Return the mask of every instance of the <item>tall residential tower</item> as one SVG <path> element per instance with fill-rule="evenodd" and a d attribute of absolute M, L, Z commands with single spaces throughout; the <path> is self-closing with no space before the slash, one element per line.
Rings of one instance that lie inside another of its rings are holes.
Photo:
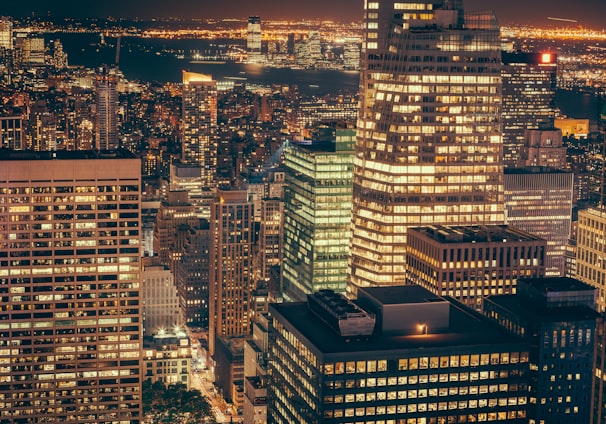
<path fill-rule="evenodd" d="M 183 112 L 183 130 L 181 163 L 188 165 L 200 166 L 203 185 L 208 187 L 214 184 L 217 161 L 217 142 L 216 138 L 217 116 L 217 93 L 216 82 L 208 75 L 187 72 L 183 72 L 183 99 L 182 104 Z"/>
<path fill-rule="evenodd" d="M 104 67 L 98 70 L 96 77 L 96 116 L 95 135 L 96 133 L 95 145 L 97 150 L 113 150 L 119 148 L 118 117 L 118 92 L 117 90 L 118 76 L 115 69 L 110 69 Z"/>
<path fill-rule="evenodd" d="M 382 0 L 365 2 L 365 9 L 360 102 L 353 189 L 353 233 L 351 246 L 349 291 L 355 291 L 355 286 L 379 286 L 405 283 L 406 228 L 435 224 L 454 225 L 477 225 L 503 222 L 503 172 L 501 122 L 501 58 L 499 28 L 493 14 L 464 15 L 460 1 L 433 0 L 399 1 Z"/>

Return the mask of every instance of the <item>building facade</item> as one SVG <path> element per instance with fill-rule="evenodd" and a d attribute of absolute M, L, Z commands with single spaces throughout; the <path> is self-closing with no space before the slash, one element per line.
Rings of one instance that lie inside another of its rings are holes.
<path fill-rule="evenodd" d="M 604 236 L 606 229 L 606 211 L 603 205 L 597 207 L 579 211 L 578 218 L 577 238 L 576 273 L 576 278 L 584 282 L 597 289 L 597 310 L 602 313 L 606 311 L 606 240 Z"/>
<path fill-rule="evenodd" d="M 592 388 L 594 369 L 594 352 L 596 345 L 596 328 L 598 315 L 595 310 L 595 289 L 577 280 L 566 278 L 545 278 L 527 279 L 518 280 L 518 291 L 516 295 L 491 296 L 484 301 L 484 314 L 512 332 L 528 340 L 531 345 L 528 423 L 534 424 L 582 424 L 592 422 L 593 411 L 592 404 Z"/>
<path fill-rule="evenodd" d="M 196 228 L 199 221 L 196 216 L 194 207 L 189 201 L 188 193 L 184 191 L 169 191 L 167 195 L 167 200 L 162 202 L 156 216 L 154 228 L 154 253 L 159 257 L 160 263 L 168 266 L 171 271 L 175 272 L 176 264 L 181 260 L 183 247 L 190 228 Z"/>
<path fill-rule="evenodd" d="M 182 111 L 183 115 L 183 128 L 181 162 L 188 165 L 199 166 L 203 187 L 214 187 L 217 162 L 217 92 L 216 83 L 210 75 L 199 74 L 183 71 Z"/>
<path fill-rule="evenodd" d="M 142 299 L 143 331 L 145 335 L 150 335 L 158 333 L 162 329 L 171 329 L 177 325 L 181 325 L 185 322 L 180 307 L 179 296 L 173 274 L 165 265 L 160 264 L 157 257 L 145 257 L 142 261 Z"/>
<path fill-rule="evenodd" d="M 26 148 L 25 143 L 23 120 L 23 118 L 19 116 L 8 116 L 4 117 L 0 116 L 0 147 L 15 150 L 22 150 Z"/>
<path fill-rule="evenodd" d="M 176 384 L 182 384 L 190 390 L 191 382 L 190 377 L 192 356 L 190 340 L 182 329 L 172 328 L 161 331 L 151 336 L 145 338 L 143 350 L 143 361 L 144 379 L 149 380 L 153 383 L 158 381 L 162 382 L 165 386 Z"/>
<path fill-rule="evenodd" d="M 524 135 L 526 130 L 539 129 L 541 124 L 552 124 L 555 117 L 555 104 L 557 73 L 557 54 L 549 52 L 502 52 L 503 66 L 503 142 L 505 167 L 517 167 L 521 156 L 521 150 L 524 145 Z"/>
<path fill-rule="evenodd" d="M 95 146 L 97 150 L 112 150 L 117 149 L 120 145 L 120 140 L 118 130 L 118 92 L 117 90 L 118 76 L 115 69 L 110 69 L 104 67 L 99 69 L 96 78 L 96 103 Z"/>
<path fill-rule="evenodd" d="M 463 307 L 415 286 L 359 289 L 358 304 L 365 303 L 363 308 L 333 292 L 323 291 L 310 295 L 307 302 L 274 304 L 269 307 L 274 321 L 270 328 L 268 402 L 267 423 L 346 423 L 355 422 L 429 424 L 491 421 L 513 423 L 526 423 L 527 398 L 528 350 L 527 345 Z"/>
<path fill-rule="evenodd" d="M 563 145 L 563 139 L 561 130 L 554 128 L 548 127 L 543 129 L 529 130 L 524 131 L 524 144 L 521 149 L 520 154 L 520 159 L 518 162 L 518 167 L 552 167 L 556 169 L 563 169 L 567 168 L 566 151 L 566 146 Z"/>
<path fill-rule="evenodd" d="M 185 322 L 188 326 L 208 328 L 209 306 L 209 287 L 211 235 L 208 221 L 200 219 L 198 227 L 189 227 L 182 249 L 182 255 L 175 268 L 175 278 L 179 295 L 180 306 Z"/>
<path fill-rule="evenodd" d="M 351 217 L 351 201 L 353 170 L 353 146 L 356 130 L 352 128 L 321 128 L 328 133 L 328 141 L 318 141 L 305 145 L 290 142 L 284 151 L 286 174 L 284 210 L 284 256 L 282 276 L 282 290 L 286 298 L 301 301 L 308 294 L 323 288 L 329 288 L 339 292 L 345 292 L 347 279 L 347 261 L 349 249 Z"/>
<path fill-rule="evenodd" d="M 4 17 L 0 17 L 0 48 L 8 50 L 13 50 L 13 24 L 11 18 L 2 16 Z"/>
<path fill-rule="evenodd" d="M 545 167 L 526 167 L 524 168 L 509 168 L 505 170 L 505 202 L 506 224 L 513 226 L 546 240 L 547 244 L 545 256 L 545 276 L 565 276 L 566 250 L 571 233 L 574 177 L 573 173 Z"/>
<path fill-rule="evenodd" d="M 361 89 L 353 191 L 353 216 L 349 290 L 355 293 L 355 287 L 400 284 L 405 282 L 406 234 L 409 227 L 437 224 L 450 225 L 476 225 L 503 222 L 503 204 L 501 110 L 501 58 L 499 28 L 493 15 L 464 15 L 461 1 L 401 2 L 382 0 L 365 3 L 362 54 Z"/>
<path fill-rule="evenodd" d="M 247 43 L 248 63 L 258 63 L 262 61 L 262 42 L 261 19 L 259 16 L 251 16 L 248 18 L 247 39 Z"/>
<path fill-rule="evenodd" d="M 139 423 L 141 419 L 141 384 L 140 365 L 142 346 L 140 279 L 141 180 L 139 159 L 124 151 L 103 158 L 93 152 L 5 152 L 0 157 L 0 419 L 3 423 L 76 422 L 112 423 L 119 422 Z"/>
<path fill-rule="evenodd" d="M 261 202 L 261 215 L 259 225 L 259 233 L 257 255 L 257 260 L 258 278 L 264 281 L 269 281 L 272 267 L 282 267 L 282 260 L 284 229 L 284 202 L 279 199 L 263 199 Z"/>
<path fill-rule="evenodd" d="M 409 248 L 407 252 L 407 283 L 419 285 L 440 296 L 450 296 L 472 308 L 480 310 L 483 298 L 490 295 L 515 293 L 518 277 L 545 276 L 545 261 L 546 241 L 516 228 L 505 226 L 456 226 L 452 227 L 436 226 L 409 228 Z"/>
<path fill-rule="evenodd" d="M 215 339 L 219 336 L 240 336 L 250 334 L 251 292 L 254 288 L 252 276 L 254 220 L 254 206 L 252 202 L 248 201 L 247 190 L 218 190 L 216 200 L 212 206 L 211 212 L 210 229 L 211 236 L 209 290 L 209 351 L 212 356 L 215 352 Z"/>

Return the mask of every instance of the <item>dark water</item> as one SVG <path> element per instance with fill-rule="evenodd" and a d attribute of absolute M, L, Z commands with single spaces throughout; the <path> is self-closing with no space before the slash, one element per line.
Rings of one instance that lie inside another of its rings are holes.
<path fill-rule="evenodd" d="M 228 40 L 216 40 L 212 44 L 205 40 L 171 40 L 128 38 L 122 38 L 119 63 L 121 70 L 128 79 L 145 81 L 178 82 L 182 79 L 182 70 L 211 74 L 215 80 L 234 79 L 243 82 L 268 86 L 272 84 L 297 85 L 300 91 L 308 93 L 323 93 L 358 92 L 359 73 L 328 70 L 301 70 L 281 68 L 273 68 L 229 62 L 225 63 L 191 63 L 190 58 L 194 51 L 204 55 L 212 55 L 225 51 L 225 44 L 232 42 Z M 116 40 L 112 38 L 107 39 L 105 45 L 99 44 L 100 36 L 92 34 L 54 34 L 47 39 L 60 39 L 68 56 L 70 65 L 81 65 L 87 67 L 97 67 L 103 64 L 115 64 Z M 178 59 L 178 54 L 184 54 L 185 59 Z"/>
<path fill-rule="evenodd" d="M 359 73 L 349 72 L 326 70 L 297 70 L 281 68 L 265 68 L 261 66 L 234 63 L 212 64 L 193 64 L 188 57 L 195 51 L 203 55 L 213 55 L 226 51 L 226 45 L 235 42 L 231 40 L 216 40 L 211 43 L 207 40 L 179 40 L 145 39 L 125 37 L 121 40 L 120 68 L 127 78 L 133 80 L 168 82 L 180 82 L 182 70 L 211 74 L 215 80 L 234 79 L 244 82 L 268 86 L 274 84 L 297 85 L 300 91 L 309 94 L 352 92 L 358 92 Z M 100 44 L 100 37 L 96 34 L 81 34 L 61 33 L 47 36 L 47 39 L 60 38 L 68 55 L 70 64 L 91 67 L 115 63 L 116 47 L 116 39 L 109 37 L 104 45 Z M 572 118 L 588 118 L 594 122 L 597 118 L 597 101 L 595 95 L 575 91 L 557 90 L 556 103 L 564 114 Z M 178 59 L 179 54 L 185 55 L 186 59 Z"/>
<path fill-rule="evenodd" d="M 598 101 L 596 95 L 589 93 L 565 90 L 557 90 L 556 103 L 562 112 L 564 114 L 571 118 L 580 119 L 590 119 L 590 121 L 597 121 L 598 113 Z"/>

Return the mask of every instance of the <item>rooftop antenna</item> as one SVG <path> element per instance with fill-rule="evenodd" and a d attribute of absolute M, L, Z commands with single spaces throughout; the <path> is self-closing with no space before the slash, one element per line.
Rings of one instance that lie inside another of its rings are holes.
<path fill-rule="evenodd" d="M 598 134 L 602 135 L 603 139 L 602 152 L 602 158 L 600 195 L 599 199 L 598 208 L 603 210 L 605 205 L 604 201 L 605 199 L 606 167 L 606 136 L 604 133 L 604 122 L 601 113 L 601 108 L 603 104 L 603 99 L 604 97 L 602 93 L 598 92 L 597 104 L 598 112 L 597 121 L 598 119 Z M 606 116 L 604 119 L 606 120 Z"/>
<path fill-rule="evenodd" d="M 117 37 L 116 46 L 115 65 L 116 68 L 120 67 L 119 66 L 120 51 L 121 45 L 121 35 L 118 35 Z"/>

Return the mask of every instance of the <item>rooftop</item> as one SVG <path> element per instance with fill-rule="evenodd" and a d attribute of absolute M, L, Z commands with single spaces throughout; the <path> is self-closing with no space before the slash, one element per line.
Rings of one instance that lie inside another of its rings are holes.
<path fill-rule="evenodd" d="M 306 302 L 299 302 L 276 304 L 270 304 L 270 310 L 275 320 L 286 321 L 299 333 L 321 352 L 325 354 L 346 352 L 351 353 L 374 351 L 427 348 L 447 348 L 459 346 L 471 346 L 520 343 L 520 339 L 504 330 L 480 315 L 451 299 L 445 298 L 450 303 L 449 324 L 447 329 L 433 332 L 431 328 L 424 327 L 425 334 L 418 333 L 410 334 L 383 335 L 376 330 L 371 336 L 363 337 L 339 337 L 331 327 L 310 310 Z"/>
<path fill-rule="evenodd" d="M 556 292 L 573 292 L 584 291 L 590 293 L 597 290 L 593 287 L 576 279 L 567 277 L 544 277 L 542 278 L 524 278 L 522 281 L 533 286 L 537 290 L 545 293 Z"/>
<path fill-rule="evenodd" d="M 99 151 L 95 150 L 69 151 L 46 151 L 18 150 L 6 149 L 2 148 L 0 151 L 0 161 L 21 161 L 44 160 L 67 160 L 90 159 L 134 159 L 135 155 L 131 152 L 125 149 Z"/>
<path fill-rule="evenodd" d="M 570 171 L 543 166 L 528 166 L 530 167 L 512 168 L 505 168 L 504 173 L 507 174 L 570 174 Z"/>
<path fill-rule="evenodd" d="M 364 293 L 384 305 L 417 303 L 434 302 L 445 302 L 445 299 L 417 285 L 410 285 L 406 286 L 371 287 L 363 288 Z"/>
<path fill-rule="evenodd" d="M 599 315 L 596 311 L 585 306 L 560 307 L 556 308 L 541 307 L 533 302 L 526 301 L 518 296 L 514 295 L 496 295 L 485 298 L 484 302 L 491 302 L 495 304 L 517 316 L 524 317 L 528 323 L 534 324 L 542 322 L 567 322 L 587 320 L 595 320 Z"/>
<path fill-rule="evenodd" d="M 473 226 L 454 226 L 430 225 L 432 226 L 412 228 L 408 230 L 410 236 L 415 231 L 441 243 L 476 243 L 499 242 L 522 242 L 539 241 L 543 239 L 523 231 L 516 228 L 505 225 Z"/>

